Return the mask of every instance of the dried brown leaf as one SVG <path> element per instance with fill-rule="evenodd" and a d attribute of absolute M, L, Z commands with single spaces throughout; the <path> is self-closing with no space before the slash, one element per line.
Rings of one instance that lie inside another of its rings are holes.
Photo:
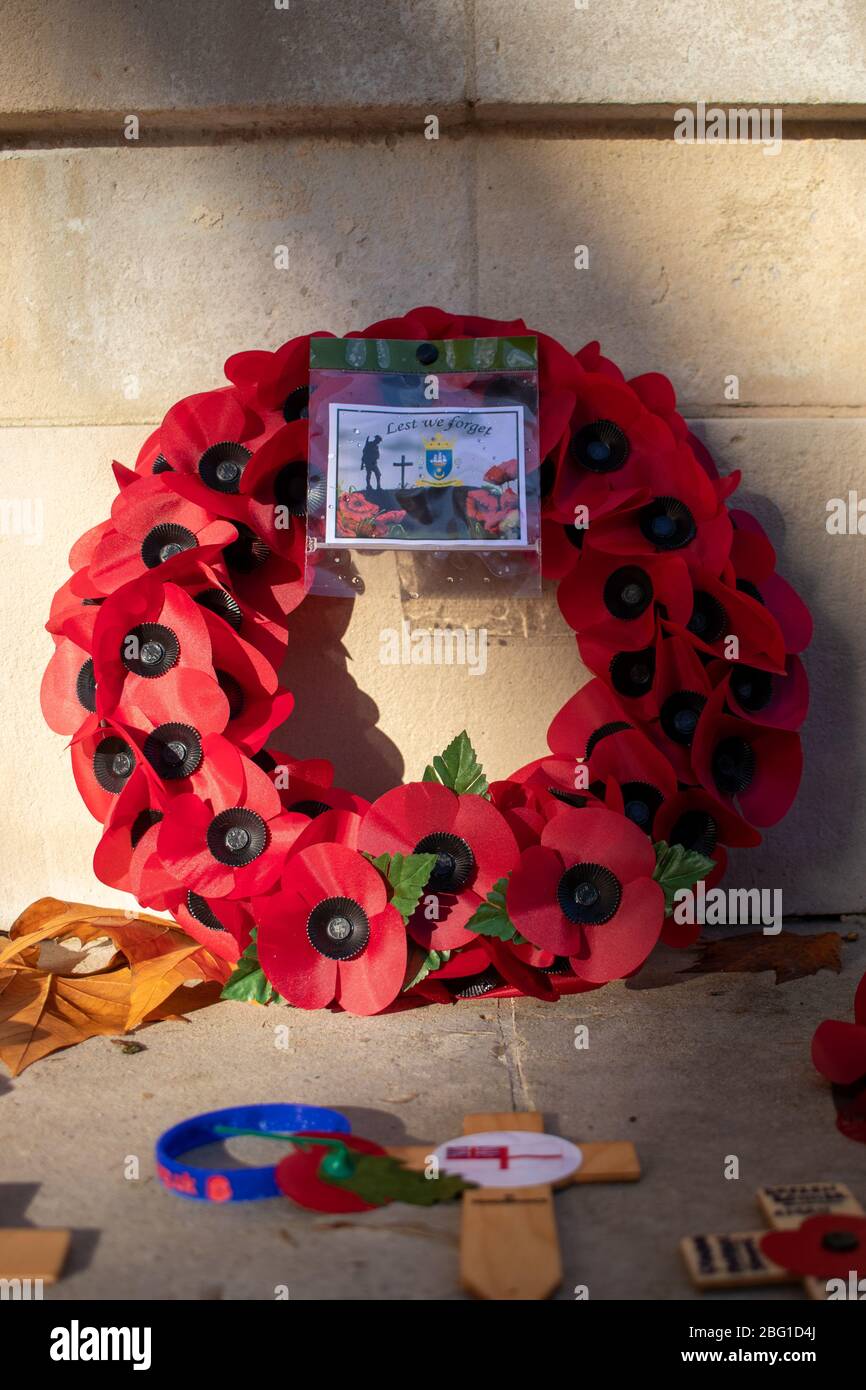
<path fill-rule="evenodd" d="M 774 936 L 756 932 L 701 944 L 698 948 L 701 953 L 699 960 L 682 973 L 752 973 L 774 970 L 777 984 L 813 975 L 822 969 L 841 972 L 841 936 L 835 932 L 805 935 L 784 931 Z"/>

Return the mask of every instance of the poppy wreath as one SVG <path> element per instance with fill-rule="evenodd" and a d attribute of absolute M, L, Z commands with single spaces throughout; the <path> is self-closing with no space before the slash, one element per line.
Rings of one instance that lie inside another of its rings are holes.
<path fill-rule="evenodd" d="M 654 372 L 627 381 L 594 341 L 573 355 L 551 337 L 538 333 L 542 574 L 556 583 L 559 606 L 592 677 L 555 716 L 548 733 L 549 753 L 503 778 L 489 783 L 464 732 L 433 760 L 421 781 L 390 790 L 373 803 L 335 784 L 327 759 L 296 759 L 272 746 L 272 735 L 291 713 L 293 697 L 277 680 L 287 645 L 287 617 L 309 593 L 311 566 L 306 557 L 307 451 L 310 336 L 297 337 L 275 351 L 243 351 L 226 362 L 227 385 L 179 401 L 143 444 L 133 469 L 114 463 L 118 492 L 109 516 L 72 546 L 69 577 L 54 598 L 47 627 L 56 645 L 41 687 L 44 715 L 52 730 L 71 738 L 72 772 L 87 808 L 104 827 L 93 865 L 100 880 L 174 919 L 227 963 L 226 996 L 369 1014 L 431 1002 L 524 995 L 551 1001 L 637 972 L 658 941 L 685 948 L 700 932 L 673 912 L 677 889 L 722 878 L 729 846 L 754 846 L 791 806 L 801 774 L 800 728 L 807 711 L 808 685 L 800 657 L 812 634 L 808 609 L 776 570 L 774 549 L 758 522 L 729 503 L 740 474 L 723 475 L 679 414 L 670 381 Z M 420 307 L 353 336 L 419 340 L 532 333 L 521 320 L 507 323 Z"/>

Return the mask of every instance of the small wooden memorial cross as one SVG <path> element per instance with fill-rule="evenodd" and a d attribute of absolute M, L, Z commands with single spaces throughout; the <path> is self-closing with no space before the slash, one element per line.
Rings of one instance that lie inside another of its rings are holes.
<path fill-rule="evenodd" d="M 25 1286 L 35 1283 L 53 1284 L 60 1277 L 69 1249 L 71 1238 L 71 1231 L 24 1227 L 0 1229 L 0 1279 Z"/>
<path fill-rule="evenodd" d="M 812 1276 L 800 1276 L 773 1263 L 761 1250 L 760 1243 L 765 1230 L 720 1235 L 706 1234 L 681 1239 L 680 1249 L 692 1283 L 702 1291 L 745 1288 L 801 1282 L 809 1297 L 815 1300 L 827 1299 L 826 1281 Z M 773 1230 L 793 1230 L 808 1218 L 821 1215 L 864 1215 L 864 1209 L 844 1183 L 810 1182 L 759 1188 L 756 1194 L 758 1205 L 769 1228 Z"/>
<path fill-rule="evenodd" d="M 480 1186 L 464 1192 L 461 1201 L 460 1272 L 462 1287 L 476 1298 L 496 1300 L 541 1300 L 551 1297 L 561 1284 L 563 1271 L 555 1220 L 553 1192 L 574 1184 L 637 1181 L 640 1177 L 640 1166 L 634 1145 L 628 1141 L 579 1144 L 582 1158 L 581 1167 L 559 1183 L 509 1188 Z M 533 1112 L 473 1113 L 464 1116 L 464 1135 L 508 1131 L 544 1134 L 542 1115 Z M 389 1152 L 412 1168 L 423 1169 L 430 1153 L 429 1146 L 389 1147 Z"/>

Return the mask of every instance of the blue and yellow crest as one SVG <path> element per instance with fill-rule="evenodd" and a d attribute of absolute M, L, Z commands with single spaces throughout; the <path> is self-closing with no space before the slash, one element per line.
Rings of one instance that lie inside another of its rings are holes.
<path fill-rule="evenodd" d="M 438 431 L 431 439 L 424 438 L 426 471 L 434 482 L 443 482 L 453 470 L 453 442 L 448 440 Z"/>

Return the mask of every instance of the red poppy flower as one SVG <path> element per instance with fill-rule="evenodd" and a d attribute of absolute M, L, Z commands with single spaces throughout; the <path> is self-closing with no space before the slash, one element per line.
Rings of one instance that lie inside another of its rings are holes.
<path fill-rule="evenodd" d="M 662 627 L 678 635 L 700 651 L 720 658 L 729 659 L 732 636 L 737 638 L 736 659 L 750 665 L 777 671 L 784 670 L 785 647 L 781 629 L 771 613 L 752 597 L 700 567 L 694 567 L 692 571 L 693 595 L 692 612 L 686 626 L 662 619 Z"/>
<path fill-rule="evenodd" d="M 541 522 L 541 564 L 543 577 L 559 580 L 572 571 L 576 565 L 589 533 L 590 523 L 629 505 L 636 499 L 649 495 L 635 489 L 623 491 L 610 491 L 602 501 L 597 502 L 591 514 L 581 503 L 573 505 L 571 501 L 555 502 L 551 499 L 545 500 Z"/>
<path fill-rule="evenodd" d="M 728 804 L 737 803 L 742 814 L 751 824 L 764 827 L 776 824 L 786 813 L 794 799 L 802 773 L 802 751 L 799 736 L 789 731 L 766 727 L 723 713 L 725 689 L 721 686 L 710 697 L 699 719 L 692 748 L 692 764 L 698 780 L 711 793 Z"/>
<path fill-rule="evenodd" d="M 228 703 L 228 719 L 224 726 L 224 733 L 248 755 L 259 751 L 273 731 L 288 719 L 294 706 L 294 698 L 290 691 L 280 688 L 273 667 L 254 647 L 246 643 L 218 616 L 206 610 L 202 610 L 210 642 L 212 668 L 217 682 Z"/>
<path fill-rule="evenodd" d="M 598 744 L 609 735 L 630 730 L 634 728 L 614 693 L 599 679 L 592 679 L 567 701 L 551 722 L 547 735 L 548 746 L 555 755 L 580 763 L 588 762 Z"/>
<path fill-rule="evenodd" d="M 233 383 L 240 398 L 259 413 L 279 411 L 288 423 L 306 417 L 308 400 L 310 341 L 312 337 L 333 337 L 330 332 L 319 330 L 314 333 L 295 337 L 273 352 L 253 350 L 233 354 L 225 363 L 225 375 Z"/>
<path fill-rule="evenodd" d="M 96 712 L 96 680 L 92 655 L 92 632 L 99 610 L 96 606 L 73 610 L 77 619 L 80 613 L 80 625 L 77 629 L 78 641 L 63 635 L 58 635 L 54 652 L 46 668 L 41 685 L 40 698 L 43 715 L 48 726 L 56 733 L 67 735 L 75 733 L 89 715 Z"/>
<path fill-rule="evenodd" d="M 250 943 L 255 921 L 248 904 L 224 898 L 210 900 L 189 890 L 178 893 L 176 889 L 173 895 L 167 895 L 166 906 L 183 930 L 221 959 L 235 963 Z"/>
<path fill-rule="evenodd" d="M 806 718 L 809 702 L 809 684 L 803 664 L 795 654 L 786 656 L 784 674 L 755 667 L 742 662 L 719 661 L 711 663 L 707 670 L 710 680 L 725 687 L 727 705 L 733 713 L 754 723 L 780 729 L 798 730 Z"/>
<path fill-rule="evenodd" d="M 389 905 L 384 879 L 362 855 L 342 844 L 316 843 L 288 858 L 278 892 L 254 902 L 253 910 L 259 927 L 257 942 L 260 963 L 272 985 L 292 1006 L 308 1009 L 322 1008 L 334 1001 L 350 1013 L 365 1015 L 379 1013 L 396 998 L 404 982 L 407 960 L 406 932 L 400 914 Z"/>
<path fill-rule="evenodd" d="M 656 611 L 659 605 L 671 620 L 686 625 L 694 605 L 691 581 L 685 561 L 676 554 L 642 555 L 633 560 L 597 550 L 588 539 L 584 544 L 576 564 L 560 583 L 557 598 L 562 615 L 572 628 L 607 641 L 618 650 L 644 649 L 652 643 L 656 629 Z"/>
<path fill-rule="evenodd" d="M 94 713 L 86 719 L 79 729 L 71 746 L 71 754 L 73 775 L 85 805 L 97 820 L 104 823 L 116 796 L 120 795 L 139 763 L 140 757 L 134 741 L 123 727 L 100 719 Z"/>
<path fill-rule="evenodd" d="M 523 849 L 537 842 L 546 819 L 537 790 L 529 784 L 529 778 L 544 761 L 540 759 L 513 774 L 511 778 L 490 783 L 488 789 L 492 803 L 504 817 L 513 833 L 519 849 Z M 523 781 L 523 773 L 528 780 Z"/>
<path fill-rule="evenodd" d="M 866 1089 L 866 974 L 860 981 L 855 997 L 854 1008 L 855 1019 L 854 1023 L 832 1020 L 822 1021 L 814 1035 L 812 1045 L 812 1060 L 817 1070 L 834 1084 L 848 1087 L 860 1082 Z"/>
<path fill-rule="evenodd" d="M 692 748 L 701 715 L 711 696 L 713 688 L 704 666 L 695 650 L 679 638 L 672 636 L 658 646 L 654 683 L 658 714 L 647 726 L 648 735 L 671 763 L 682 783 L 692 784 L 697 780 L 692 767 Z"/>
<path fill-rule="evenodd" d="M 659 702 L 657 688 L 658 654 L 665 637 L 661 624 L 657 623 L 653 638 L 645 648 L 633 650 L 619 650 L 616 644 L 595 632 L 587 634 L 578 633 L 578 647 L 582 663 L 594 674 L 611 687 L 624 712 L 624 717 L 634 722 L 648 722 L 659 714 Z"/>
<path fill-rule="evenodd" d="M 119 722 L 135 727 L 146 722 L 156 725 L 189 718 L 201 733 L 221 732 L 230 717 L 229 701 L 218 683 L 213 664 L 205 613 L 178 584 L 161 582 L 161 576 L 153 575 L 121 588 L 96 611 L 92 648 L 97 687 L 96 706 L 101 717 L 114 716 Z"/>
<path fill-rule="evenodd" d="M 599 549 L 626 557 L 637 557 L 649 554 L 679 554 L 690 567 L 720 575 L 730 555 L 733 530 L 727 510 L 718 494 L 719 485 L 711 482 L 695 462 L 686 446 L 682 446 L 689 468 L 666 469 L 664 478 L 655 489 L 592 521 L 592 541 Z"/>
<path fill-rule="evenodd" d="M 302 1139 L 321 1138 L 332 1139 L 354 1152 L 368 1155 L 381 1156 L 387 1153 L 385 1149 L 371 1141 L 356 1135 L 311 1130 L 302 1135 L 291 1153 L 281 1160 L 276 1169 L 276 1183 L 283 1195 L 305 1209 L 330 1213 L 355 1213 L 375 1209 L 376 1204 L 366 1202 L 353 1191 L 327 1179 L 322 1172 L 322 1162 L 331 1150 L 321 1144 L 304 1143 Z"/>
<path fill-rule="evenodd" d="M 131 893 L 141 905 L 163 910 L 177 890 L 176 882 L 163 869 L 157 853 L 158 827 L 164 817 L 164 808 L 171 795 L 170 790 L 156 788 L 139 763 L 108 809 L 104 832 L 94 855 L 93 868 L 100 881 L 118 890 Z"/>
<path fill-rule="evenodd" d="M 219 734 L 202 739 L 202 763 L 195 775 L 196 790 L 172 798 L 159 829 L 158 852 L 167 870 L 179 884 L 207 898 L 243 898 L 267 892 L 277 880 L 288 849 L 306 825 L 306 819 L 283 811 L 278 793 L 268 775 Z"/>
<path fill-rule="evenodd" d="M 484 936 L 479 939 L 490 963 L 507 984 L 519 991 L 523 995 L 548 1001 L 555 1000 L 558 996 L 551 980 L 543 969 L 536 968 L 535 962 L 519 954 L 519 949 L 494 937 Z"/>
<path fill-rule="evenodd" d="M 242 637 L 245 642 L 259 651 L 275 671 L 279 670 L 285 656 L 288 637 L 284 613 L 280 613 L 278 619 L 261 614 L 243 597 L 229 587 L 230 581 L 227 566 L 220 560 L 214 565 L 191 565 L 181 579 L 184 587 L 200 607 L 208 609 Z"/>
<path fill-rule="evenodd" d="M 233 526 L 197 505 L 179 497 L 166 480 L 169 475 L 162 474 L 142 479 L 119 494 L 112 508 L 112 524 L 96 544 L 88 570 L 89 580 L 101 594 L 106 594 L 160 566 L 162 579 L 171 580 L 185 566 L 184 552 L 199 547 L 198 558 L 207 561 L 215 558 L 225 546 L 236 540 L 237 532 Z"/>
<path fill-rule="evenodd" d="M 328 811 L 334 810 L 361 815 L 369 808 L 369 801 L 345 789 L 333 786 L 333 766 L 324 760 L 296 760 L 277 750 L 272 750 L 272 756 L 276 761 L 273 769 L 269 772 L 280 794 L 284 809 L 314 820 Z"/>
<path fill-rule="evenodd" d="M 766 1232 L 760 1240 L 761 1251 L 769 1260 L 794 1274 L 822 1279 L 840 1278 L 846 1280 L 852 1271 L 860 1278 L 866 1275 L 866 1217 L 840 1213 L 814 1216 L 806 1219 L 797 1229 Z"/>
<path fill-rule="evenodd" d="M 465 925 L 499 878 L 508 873 L 518 858 L 517 842 L 505 819 L 488 800 L 475 794 L 458 795 L 439 784 L 422 782 L 391 789 L 373 803 L 362 819 L 359 848 L 374 855 L 389 854 L 435 853 L 438 860 L 407 930 L 420 945 L 449 950 L 467 943 L 474 934 L 466 932 Z"/>
<path fill-rule="evenodd" d="M 556 505 L 587 505 L 592 520 L 601 512 L 611 491 L 645 490 L 661 495 L 660 486 L 687 474 L 696 464 L 689 448 L 676 439 L 668 423 L 646 407 L 637 392 L 624 382 L 599 371 L 586 370 L 574 380 L 576 403 L 568 437 L 561 444 L 553 496 Z"/>
<path fill-rule="evenodd" d="M 723 804 L 702 788 L 692 787 L 681 791 L 664 802 L 657 813 L 653 828 L 654 838 L 670 845 L 679 845 L 702 854 L 713 860 L 715 866 L 707 875 L 705 883 L 708 890 L 721 881 L 728 863 L 727 847 L 754 847 L 761 843 L 762 835 L 730 807 Z M 662 941 L 668 946 L 679 948 L 691 946 L 701 934 L 701 923 L 678 922 L 671 916 L 666 918 L 662 931 Z"/>
<path fill-rule="evenodd" d="M 167 472 L 196 475 L 210 491 L 223 496 L 237 493 L 242 475 L 254 451 L 277 426 L 273 421 L 269 429 L 258 414 L 245 405 L 238 393 L 230 386 L 185 397 L 168 411 L 160 428 L 160 453 L 167 465 Z"/>
<path fill-rule="evenodd" d="M 560 956 L 567 956 L 575 974 L 589 983 L 602 983 L 630 974 L 642 964 L 658 940 L 664 916 L 664 897 L 660 886 L 652 878 L 656 857 L 650 841 L 634 826 L 607 810 L 565 810 L 546 823 L 539 846 L 524 851 L 508 883 L 507 910 L 519 933 L 533 944 Z"/>

